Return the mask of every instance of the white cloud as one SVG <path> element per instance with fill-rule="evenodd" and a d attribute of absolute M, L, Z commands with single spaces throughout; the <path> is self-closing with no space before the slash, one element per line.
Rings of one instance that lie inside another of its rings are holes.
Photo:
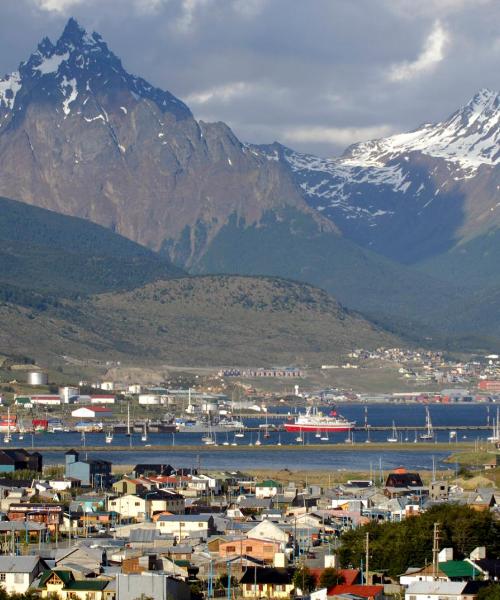
<path fill-rule="evenodd" d="M 213 101 L 226 102 L 235 98 L 243 96 L 255 90 L 257 86 L 254 84 L 240 81 L 214 87 L 198 92 L 192 93 L 185 98 L 185 101 L 189 104 L 203 105 Z"/>
<path fill-rule="evenodd" d="M 498 0 L 399 0 L 396 2 L 393 0 L 386 0 L 385 5 L 387 9 L 406 19 L 412 19 L 416 17 L 429 17 L 444 16 L 465 11 L 469 9 L 477 9 L 481 6 L 485 6 Z"/>
<path fill-rule="evenodd" d="M 412 79 L 424 72 L 432 70 L 444 57 L 444 50 L 450 38 L 449 34 L 444 28 L 439 21 L 436 21 L 429 35 L 426 40 L 422 51 L 415 61 L 408 62 L 408 61 L 393 65 L 389 73 L 389 79 L 392 81 L 402 81 Z"/>
<path fill-rule="evenodd" d="M 378 125 L 380 126 L 360 127 L 347 127 L 343 128 L 329 127 L 299 127 L 287 130 L 283 132 L 282 136 L 287 142 L 326 143 L 338 144 L 343 146 L 362 141 L 384 137 L 394 132 L 390 125 Z"/>
<path fill-rule="evenodd" d="M 69 8 L 82 3 L 82 0 L 35 0 L 36 5 L 41 9 L 50 12 L 59 12 L 63 13 Z"/>

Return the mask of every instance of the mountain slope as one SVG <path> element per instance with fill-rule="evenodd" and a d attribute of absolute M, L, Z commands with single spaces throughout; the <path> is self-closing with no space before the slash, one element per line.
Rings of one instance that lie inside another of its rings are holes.
<path fill-rule="evenodd" d="M 341 238 L 335 223 L 307 205 L 287 166 L 259 150 L 241 143 L 224 123 L 197 123 L 188 108 L 176 98 L 127 73 L 97 33 L 89 35 L 72 19 L 55 45 L 45 39 L 28 61 L 20 64 L 19 71 L 0 83 L 0 104 L 4 113 L 0 135 L 0 191 L 25 202 L 95 221 L 141 244 L 161 252 L 182 267 L 196 273 L 221 272 L 286 276 L 320 285 L 353 308 L 386 315 L 395 310 L 397 315 L 406 318 L 442 291 L 432 279 L 421 274 L 406 273 L 402 268 Z M 265 256 L 251 241 L 266 247 Z"/>
<path fill-rule="evenodd" d="M 163 258 L 149 250 L 104 228 L 84 220 L 59 214 L 0 197 L 0 284 L 4 298 L 24 298 L 24 302 L 40 298 L 36 294 L 55 296 L 65 296 L 139 287 L 151 281 L 182 275 L 182 271 Z"/>
<path fill-rule="evenodd" d="M 500 177 L 500 94 L 483 89 L 463 107 L 441 123 L 426 124 L 412 132 L 353 145 L 339 159 L 325 159 L 299 153 L 277 144 L 261 147 L 265 154 L 289 168 L 309 204 L 334 221 L 347 237 L 388 257 L 403 263 L 416 263 L 445 252 L 459 242 L 485 233 L 492 228 L 500 228 L 500 215 L 498 205 Z"/>
<path fill-rule="evenodd" d="M 326 293 L 311 286 L 278 279 L 214 276 L 184 278 L 157 282 L 129 292 L 103 294 L 78 301 L 66 300 L 41 312 L 7 303 L 0 306 L 0 317 L 5 325 L 0 330 L 0 349 L 37 358 L 55 364 L 66 361 L 114 359 L 132 361 L 136 364 L 218 365 L 313 364 L 318 365 L 358 346 L 369 347 L 398 344 L 397 338 L 377 328 L 359 316 L 348 312 Z"/>
<path fill-rule="evenodd" d="M 45 39 L 26 62 L 21 63 L 19 71 L 0 82 L 0 194 L 62 213 L 89 219 L 154 250 L 164 249 L 179 265 L 188 266 L 205 251 L 211 240 L 234 212 L 248 223 L 258 223 L 263 212 L 290 206 L 308 215 L 319 229 L 335 230 L 335 226 L 307 206 L 285 168 L 242 145 L 224 123 L 207 124 L 195 121 L 188 107 L 175 97 L 126 72 L 121 63 L 97 33 L 87 34 L 74 20 L 70 20 L 56 45 Z"/>

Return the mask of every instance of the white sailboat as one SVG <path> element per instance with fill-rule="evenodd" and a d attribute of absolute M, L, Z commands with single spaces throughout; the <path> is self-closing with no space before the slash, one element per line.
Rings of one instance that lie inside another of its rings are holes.
<path fill-rule="evenodd" d="M 500 441 L 500 414 L 498 406 L 497 408 L 496 419 L 493 424 L 492 435 L 487 438 L 487 441 L 495 443 Z"/>
<path fill-rule="evenodd" d="M 260 432 L 258 432 L 256 441 L 255 442 L 255 446 L 260 446 L 261 444 L 260 436 Z"/>
<path fill-rule="evenodd" d="M 395 425 L 395 421 L 393 419 L 392 426 L 392 431 L 391 435 L 387 438 L 387 442 L 390 443 L 396 443 L 399 441 L 398 436 L 397 430 Z"/>
<path fill-rule="evenodd" d="M 106 434 L 105 439 L 105 443 L 107 444 L 111 444 L 113 440 L 113 433 L 110 429 Z"/>
<path fill-rule="evenodd" d="M 147 429 L 147 425 L 148 424 L 144 423 L 143 432 L 141 437 L 141 441 L 146 442 L 148 439 Z"/>
<path fill-rule="evenodd" d="M 7 427 L 7 432 L 4 437 L 4 443 L 10 443 L 12 439 L 10 432 L 10 405 L 8 408 Z"/>
<path fill-rule="evenodd" d="M 127 405 L 127 431 L 126 435 L 130 437 L 131 436 L 130 419 L 130 402 L 128 402 Z"/>
<path fill-rule="evenodd" d="M 423 440 L 430 440 L 434 439 L 434 435 L 429 409 L 430 408 L 426 407 L 426 431 L 424 434 L 420 435 L 420 439 Z"/>

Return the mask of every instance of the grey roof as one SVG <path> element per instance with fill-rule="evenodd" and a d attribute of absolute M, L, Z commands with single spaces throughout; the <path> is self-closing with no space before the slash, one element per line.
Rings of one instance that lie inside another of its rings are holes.
<path fill-rule="evenodd" d="M 433 581 L 429 582 L 423 581 L 419 581 L 411 584 L 408 588 L 408 594 L 417 595 L 417 594 L 434 595 L 460 595 L 466 584 L 466 582 L 438 581 Z"/>
<path fill-rule="evenodd" d="M 162 539 L 160 532 L 156 529 L 135 529 L 130 531 L 129 542 L 134 543 L 145 543 L 152 542 L 158 539 Z"/>
<path fill-rule="evenodd" d="M 199 515 L 193 514 L 185 515 L 160 515 L 159 519 L 160 521 L 181 522 L 195 522 L 202 521 L 207 522 L 211 519 L 213 519 L 213 515 L 209 514 L 197 514 Z"/>
<path fill-rule="evenodd" d="M 45 531 L 46 525 L 42 523 L 33 522 L 29 521 L 0 521 L 0 532 L 25 531 Z"/>
<path fill-rule="evenodd" d="M 39 556 L 0 556 L 0 572 L 26 573 L 30 573 L 34 570 L 41 559 Z"/>

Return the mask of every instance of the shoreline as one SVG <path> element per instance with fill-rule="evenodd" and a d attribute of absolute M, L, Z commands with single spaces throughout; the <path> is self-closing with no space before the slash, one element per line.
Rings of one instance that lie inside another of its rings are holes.
<path fill-rule="evenodd" d="M 373 451 L 396 452 L 428 452 L 439 451 L 452 453 L 474 449 L 474 442 L 440 443 L 400 443 L 392 444 L 384 442 L 374 442 L 369 444 L 364 443 L 314 444 L 285 444 L 281 446 L 266 444 L 259 446 L 241 445 L 235 446 L 179 445 L 122 445 L 118 446 L 107 445 L 75 447 L 78 451 L 95 452 L 166 452 L 202 452 L 206 453 L 225 452 L 260 452 L 264 451 L 279 452 L 311 452 L 328 451 L 349 452 L 354 450 L 366 453 Z M 43 446 L 32 448 L 39 452 L 67 452 L 71 446 Z M 489 451 L 488 445 L 480 450 Z M 496 452 L 492 446 L 491 453 Z"/>

